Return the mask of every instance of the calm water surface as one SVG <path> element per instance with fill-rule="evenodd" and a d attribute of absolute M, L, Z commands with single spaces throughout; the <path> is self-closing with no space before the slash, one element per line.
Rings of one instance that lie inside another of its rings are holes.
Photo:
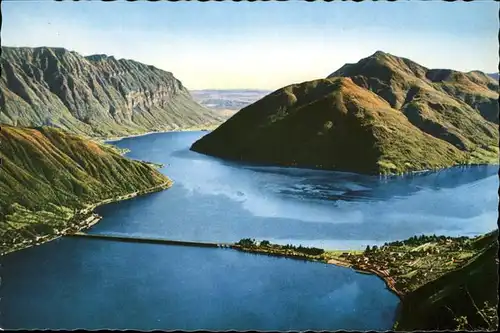
<path fill-rule="evenodd" d="M 358 329 L 389 329 L 392 325 L 398 298 L 386 290 L 383 281 L 373 276 L 356 273 L 352 270 L 329 265 L 242 253 L 232 250 L 127 243 L 67 238 L 3 257 L 2 290 L 2 322 L 4 328 L 84 328 L 91 329 L 106 328 L 167 329 L 255 330 Z"/>
<path fill-rule="evenodd" d="M 229 250 L 126 243 L 108 241 L 65 238 L 40 246 L 1 257 L 0 326 L 6 328 L 88 328 L 182 329 L 331 330 L 386 330 L 391 328 L 398 299 L 387 290 L 379 278 L 336 266 L 248 254 Z M 169 190 L 102 207 L 97 210 L 105 218 L 91 230 L 95 233 L 160 237 L 179 240 L 232 242 L 244 237 L 330 248 L 358 248 L 419 234 L 476 235 L 496 228 L 498 198 L 496 194 L 498 188 L 497 167 L 454 168 L 436 173 L 426 173 L 405 177 L 380 178 L 344 173 L 244 165 L 226 162 L 189 151 L 189 145 L 206 133 L 198 132 L 156 134 L 117 141 L 115 145 L 133 150 L 127 156 L 166 164 L 162 171 L 176 182 Z"/>
<path fill-rule="evenodd" d="M 339 249 L 365 248 L 367 244 L 376 244 L 410 237 L 416 234 L 477 235 L 496 229 L 498 198 L 498 166 L 487 166 L 449 169 L 444 171 L 401 177 L 384 178 L 345 173 L 300 169 L 254 166 L 231 163 L 189 151 L 190 145 L 206 133 L 200 132 L 182 132 L 157 134 L 118 141 L 116 146 L 132 149 L 127 157 L 164 163 L 162 171 L 175 181 L 175 185 L 166 191 L 102 207 L 97 212 L 106 218 L 92 230 L 97 233 L 163 237 L 170 239 L 231 242 L 244 238 L 267 239 L 279 243 L 292 243 Z"/>

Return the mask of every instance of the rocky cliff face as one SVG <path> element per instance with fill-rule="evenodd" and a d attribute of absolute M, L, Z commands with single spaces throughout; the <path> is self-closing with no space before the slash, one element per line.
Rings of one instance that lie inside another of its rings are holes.
<path fill-rule="evenodd" d="M 186 88 L 169 72 L 131 60 L 117 59 L 103 55 L 95 55 L 84 57 L 75 52 L 68 51 L 62 48 L 20 48 L 2 47 L 0 91 L 0 123 L 22 126 L 34 126 L 51 125 L 82 134 L 106 137 L 141 133 L 149 131 L 179 129 L 212 125 L 221 121 L 220 116 L 194 102 Z"/>
<path fill-rule="evenodd" d="M 278 90 L 240 111 L 217 129 L 199 140 L 191 148 L 196 151 L 224 158 L 247 161 L 377 174 L 384 173 L 395 173 L 437 168 L 466 163 L 484 163 L 498 161 L 498 82 L 480 72 L 463 73 L 449 70 L 430 70 L 408 59 L 398 57 L 382 52 L 377 52 L 355 64 L 347 64 L 326 78 L 292 85 Z"/>

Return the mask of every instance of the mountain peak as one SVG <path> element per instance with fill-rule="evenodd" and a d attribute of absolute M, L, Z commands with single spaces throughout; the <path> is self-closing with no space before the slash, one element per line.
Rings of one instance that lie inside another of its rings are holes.
<path fill-rule="evenodd" d="M 111 56 L 111 57 L 105 54 L 92 54 L 94 55 L 85 56 L 86 59 L 92 61 L 96 61 L 107 60 L 109 58 L 115 58 Z"/>
<path fill-rule="evenodd" d="M 377 51 L 372 55 L 368 58 L 372 57 L 376 57 L 391 56 L 390 54 L 380 50 Z"/>
<path fill-rule="evenodd" d="M 412 75 L 421 76 L 425 75 L 426 68 L 406 58 L 396 56 L 379 50 L 367 57 L 360 60 L 356 63 L 350 63 L 346 64 L 339 69 L 328 76 L 328 78 L 337 77 L 337 76 L 350 77 L 361 75 L 371 77 L 376 77 L 385 81 L 390 77 L 389 73 L 402 72 Z M 383 77 L 379 77 L 379 75 L 383 75 Z"/>
<path fill-rule="evenodd" d="M 287 86 L 246 107 L 215 130 L 194 143 L 191 150 L 228 159 L 269 164 L 318 168 L 375 174 L 384 173 L 395 173 L 440 168 L 463 163 L 489 163 L 498 160 L 498 84 L 491 83 L 493 79 L 482 79 L 478 73 L 469 74 L 443 70 L 430 70 L 408 59 L 378 51 L 354 64 L 346 64 L 327 78 Z"/>
<path fill-rule="evenodd" d="M 71 52 L 66 49 L 67 48 L 61 47 L 52 47 L 43 46 L 39 47 L 35 47 L 34 50 L 50 50 L 50 51 L 63 53 L 64 52 Z M 26 47 L 26 49 L 29 49 L 29 47 Z"/>
<path fill-rule="evenodd" d="M 75 56 L 79 58 L 79 54 L 75 52 L 62 47 L 50 47 L 46 46 L 32 47 L 18 47 L 2 46 L 2 58 L 10 62 L 27 61 L 33 61 L 33 59 L 48 58 L 46 57 L 58 59 L 57 61 L 64 59 L 74 59 Z"/>

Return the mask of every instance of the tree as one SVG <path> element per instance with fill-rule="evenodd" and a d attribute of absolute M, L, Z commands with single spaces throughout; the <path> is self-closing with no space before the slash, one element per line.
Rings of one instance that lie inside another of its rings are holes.
<path fill-rule="evenodd" d="M 266 247 L 270 246 L 270 242 L 266 240 L 264 240 L 260 242 L 260 246 L 262 246 Z"/>
<path fill-rule="evenodd" d="M 371 252 L 370 246 L 368 244 L 364 252 L 367 253 Z"/>
<path fill-rule="evenodd" d="M 244 247 L 251 247 L 255 245 L 255 241 L 249 238 L 244 238 L 246 239 L 242 239 L 236 244 Z"/>

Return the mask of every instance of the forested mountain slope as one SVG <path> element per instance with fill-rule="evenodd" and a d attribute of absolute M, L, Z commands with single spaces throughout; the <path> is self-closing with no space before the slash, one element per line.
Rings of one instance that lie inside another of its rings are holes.
<path fill-rule="evenodd" d="M 355 64 L 347 64 L 326 78 L 287 86 L 272 93 L 240 111 L 212 132 L 193 144 L 192 150 L 206 154 L 234 160 L 375 174 L 396 173 L 441 168 L 458 164 L 498 162 L 498 82 L 481 72 L 464 73 L 450 70 L 438 70 L 428 69 L 410 60 L 381 52 L 377 52 Z"/>
<path fill-rule="evenodd" d="M 78 212 L 88 206 L 106 200 L 133 193 L 139 193 L 169 187 L 172 182 L 152 165 L 122 157 L 116 149 L 51 127 L 33 128 L 22 128 L 1 125 L 0 134 L 0 157 L 2 161 L 0 172 L 0 231 L 3 247 L 8 247 L 16 237 L 23 240 L 34 235 L 44 236 L 69 226 L 75 221 L 71 220 Z"/>

